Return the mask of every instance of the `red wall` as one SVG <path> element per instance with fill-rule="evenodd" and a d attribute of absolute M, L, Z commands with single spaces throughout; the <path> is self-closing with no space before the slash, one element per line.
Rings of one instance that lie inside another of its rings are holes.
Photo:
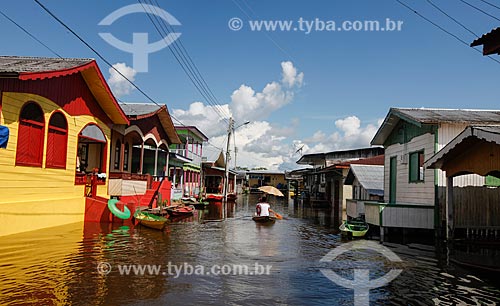
<path fill-rule="evenodd" d="M 70 75 L 39 80 L 29 80 L 23 81 L 15 78 L 9 79 L 0 79 L 0 92 L 15 92 L 36 94 L 49 99 L 54 102 L 72 116 L 85 115 L 95 116 L 110 126 L 112 122 L 97 102 L 80 73 L 76 73 Z"/>

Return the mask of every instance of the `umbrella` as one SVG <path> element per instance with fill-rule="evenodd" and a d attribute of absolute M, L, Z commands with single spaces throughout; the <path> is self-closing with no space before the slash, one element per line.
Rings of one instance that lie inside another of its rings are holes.
<path fill-rule="evenodd" d="M 281 197 L 285 196 L 284 195 L 280 190 L 275 187 L 271 186 L 262 186 L 258 188 L 258 189 L 268 194 L 277 196 Z"/>

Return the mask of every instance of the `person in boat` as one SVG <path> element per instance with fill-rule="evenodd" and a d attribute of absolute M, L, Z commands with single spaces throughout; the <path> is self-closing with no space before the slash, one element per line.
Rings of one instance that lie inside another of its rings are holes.
<path fill-rule="evenodd" d="M 267 200 L 266 196 L 264 196 L 259 199 L 259 203 L 257 203 L 256 208 L 256 215 L 259 216 L 270 216 L 270 213 L 274 211 L 270 208 L 270 204 L 266 202 L 268 201 Z"/>

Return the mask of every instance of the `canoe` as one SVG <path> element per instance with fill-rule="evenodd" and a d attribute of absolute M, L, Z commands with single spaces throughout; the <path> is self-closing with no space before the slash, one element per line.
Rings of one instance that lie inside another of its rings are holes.
<path fill-rule="evenodd" d="M 171 208 L 167 207 L 167 210 L 171 217 L 176 217 L 189 215 L 193 214 L 194 208 L 189 206 L 183 206 L 181 207 L 173 207 Z"/>
<path fill-rule="evenodd" d="M 270 216 L 254 216 L 253 215 L 252 220 L 258 223 L 266 224 L 270 224 L 275 222 L 276 221 L 276 217 Z"/>
<path fill-rule="evenodd" d="M 339 228 L 340 229 L 342 234 L 354 237 L 362 237 L 367 233 L 369 229 L 369 225 L 363 220 L 359 219 L 354 219 L 350 220 L 345 220 Z"/>
<path fill-rule="evenodd" d="M 222 201 L 224 197 L 222 196 L 224 195 L 218 194 L 208 194 L 205 199 L 207 201 Z"/>
<path fill-rule="evenodd" d="M 165 226 L 168 221 L 168 219 L 164 217 L 155 215 L 151 213 L 141 211 L 137 211 L 134 217 L 139 223 L 140 224 L 146 227 L 155 229 L 160 230 L 162 230 Z"/>

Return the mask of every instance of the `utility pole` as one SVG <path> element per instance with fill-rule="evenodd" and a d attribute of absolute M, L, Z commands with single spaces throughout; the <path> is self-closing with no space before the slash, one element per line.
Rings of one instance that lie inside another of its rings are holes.
<path fill-rule="evenodd" d="M 229 120 L 228 135 L 226 153 L 225 172 L 224 185 L 224 189 L 223 193 L 224 197 L 223 210 L 223 218 L 225 218 L 225 206 L 227 202 L 227 197 L 229 185 L 229 166 L 230 152 L 229 154 L 230 148 L 230 141 L 234 126 L 234 121 L 232 117 Z"/>
<path fill-rule="evenodd" d="M 234 140 L 234 168 L 236 175 L 235 173 L 234 180 L 234 193 L 237 194 L 237 172 L 238 174 L 237 168 L 237 164 L 236 160 L 237 154 L 237 149 L 235 139 Z M 234 132 L 233 136 L 235 134 Z"/>

